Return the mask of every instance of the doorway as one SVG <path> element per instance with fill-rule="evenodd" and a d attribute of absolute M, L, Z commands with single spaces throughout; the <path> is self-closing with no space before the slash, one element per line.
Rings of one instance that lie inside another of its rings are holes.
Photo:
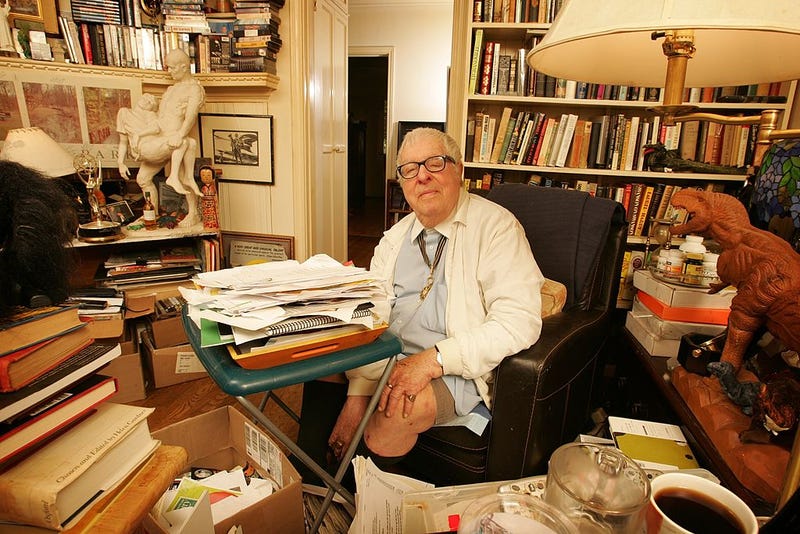
<path fill-rule="evenodd" d="M 368 267 L 375 246 L 382 235 L 384 228 L 385 193 L 388 137 L 389 83 L 390 54 L 354 54 L 352 49 L 348 61 L 348 252 L 351 260 L 359 267 Z"/>

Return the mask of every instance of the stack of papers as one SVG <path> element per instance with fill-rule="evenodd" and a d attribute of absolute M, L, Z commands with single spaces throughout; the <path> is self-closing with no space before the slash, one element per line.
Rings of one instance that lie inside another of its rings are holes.
<path fill-rule="evenodd" d="M 244 367 L 263 368 L 262 361 L 254 366 L 252 357 L 286 348 L 307 347 L 312 341 L 322 344 L 328 352 L 371 341 L 385 329 L 389 308 L 384 282 L 365 269 L 342 264 L 325 255 L 316 255 L 302 263 L 292 260 L 249 265 L 199 274 L 193 279 L 199 289 L 179 288 L 188 305 L 189 315 L 201 330 L 201 346 L 228 345 L 232 356 Z M 335 338 L 337 343 L 328 343 Z"/>

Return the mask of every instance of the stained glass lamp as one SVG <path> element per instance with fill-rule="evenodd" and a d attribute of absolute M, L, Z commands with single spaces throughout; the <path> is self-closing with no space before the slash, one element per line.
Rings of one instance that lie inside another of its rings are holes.
<path fill-rule="evenodd" d="M 791 228 L 788 223 L 778 226 L 784 226 L 784 232 L 778 232 L 781 236 L 791 241 L 791 234 L 796 234 L 800 226 L 800 140 L 786 140 L 773 143 L 765 154 L 760 168 L 756 177 L 752 205 L 760 222 L 772 225 L 774 230 L 780 230 L 776 226 L 777 218 L 787 218 L 791 220 Z M 789 233 L 788 237 L 783 233 Z"/>

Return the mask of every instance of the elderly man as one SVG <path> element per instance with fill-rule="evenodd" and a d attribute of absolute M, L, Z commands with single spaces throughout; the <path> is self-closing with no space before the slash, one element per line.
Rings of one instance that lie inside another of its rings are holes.
<path fill-rule="evenodd" d="M 490 405 L 490 373 L 504 358 L 534 344 L 541 331 L 541 286 L 545 280 L 533 257 L 522 226 L 509 211 L 483 198 L 466 192 L 462 185 L 463 164 L 459 147 L 449 135 L 431 128 L 418 128 L 407 134 L 399 150 L 397 172 L 405 197 L 414 212 L 387 231 L 377 247 L 369 269 L 386 279 L 392 302 L 390 329 L 403 343 L 403 356 L 395 367 L 381 396 L 377 412 L 370 417 L 360 452 L 385 465 L 403 457 L 415 445 L 419 432 Z M 364 412 L 383 366 L 381 362 L 349 372 L 348 396 L 328 442 L 335 456 L 342 457 Z"/>

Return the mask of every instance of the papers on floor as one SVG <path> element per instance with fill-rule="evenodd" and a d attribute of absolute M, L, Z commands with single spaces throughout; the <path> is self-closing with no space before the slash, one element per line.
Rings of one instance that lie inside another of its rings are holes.
<path fill-rule="evenodd" d="M 388 317 L 388 301 L 383 282 L 365 269 L 343 264 L 325 255 L 316 255 L 302 263 L 290 260 L 249 265 L 198 274 L 193 280 L 199 289 L 179 288 L 189 307 L 189 316 L 200 326 L 207 321 L 225 326 L 237 345 L 272 336 L 276 327 L 285 327 L 286 323 L 298 318 L 323 317 L 331 319 L 335 325 L 359 324 L 371 329 L 378 322 L 385 322 Z M 322 320 L 309 324 L 304 328 L 292 330 L 279 329 L 281 334 L 323 327 Z M 220 344 L 219 335 L 215 335 L 213 343 Z M 363 309 L 369 309 L 372 313 L 364 314 Z"/>
<path fill-rule="evenodd" d="M 171 533 L 214 533 L 213 526 L 234 515 L 241 510 L 271 495 L 275 490 L 272 482 L 267 479 L 251 477 L 248 484 L 242 468 L 226 471 L 220 471 L 201 480 L 196 480 L 190 477 L 184 477 L 164 494 L 154 508 L 153 515 L 164 529 Z"/>
<path fill-rule="evenodd" d="M 382 471 L 368 458 L 357 456 L 353 460 L 354 471 L 357 491 L 356 498 L 356 514 L 347 534 L 370 534 L 376 532 L 382 532 L 386 533 L 402 531 L 402 521 L 403 495 L 408 492 L 417 491 L 435 487 L 431 484 L 411 478 Z"/>

